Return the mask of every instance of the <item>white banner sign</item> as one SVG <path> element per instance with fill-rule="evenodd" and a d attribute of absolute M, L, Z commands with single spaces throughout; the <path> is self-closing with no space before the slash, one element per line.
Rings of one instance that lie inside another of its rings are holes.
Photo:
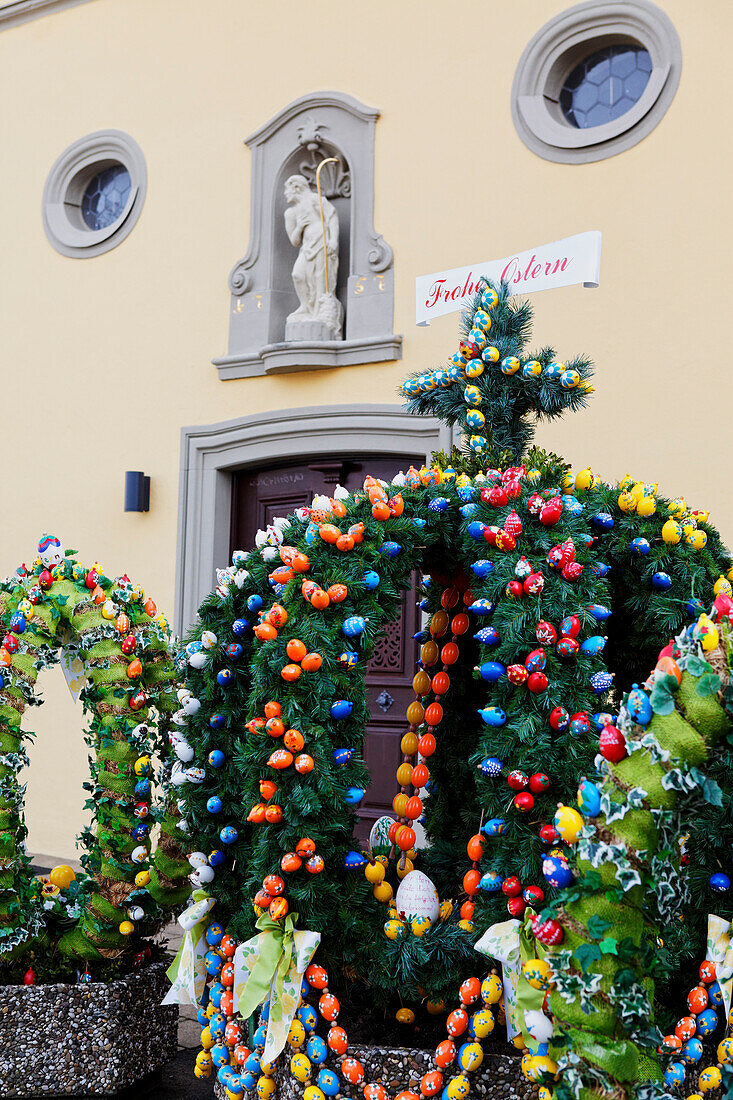
<path fill-rule="evenodd" d="M 591 231 L 521 252 L 501 259 L 418 277 L 416 281 L 416 325 L 428 325 L 433 318 L 461 309 L 468 305 L 483 275 L 496 283 L 507 280 L 515 294 L 523 294 L 581 283 L 587 287 L 597 287 L 599 282 L 601 239 L 601 231 Z"/>

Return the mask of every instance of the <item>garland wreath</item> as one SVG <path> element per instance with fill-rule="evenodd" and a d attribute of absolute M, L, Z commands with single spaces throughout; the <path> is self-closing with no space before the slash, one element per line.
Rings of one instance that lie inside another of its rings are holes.
<path fill-rule="evenodd" d="M 168 653 L 168 624 L 149 597 L 125 576 L 111 581 L 96 561 L 92 567 L 82 564 L 53 537 L 43 536 L 36 561 L 0 582 L 0 618 L 5 632 L 0 645 L 0 956 L 17 958 L 42 945 L 36 955 L 50 956 L 56 948 L 62 956 L 89 962 L 115 959 L 161 925 L 167 913 L 188 896 L 186 848 L 189 841 L 178 827 L 179 815 L 168 791 L 169 763 L 159 768 L 164 800 L 156 808 L 152 802 L 152 754 L 168 747 L 163 735 L 177 706 L 174 668 Z M 58 663 L 62 654 L 69 661 L 80 661 L 86 682 L 80 694 L 84 711 L 90 715 L 85 738 L 93 754 L 86 806 L 93 813 L 93 825 L 82 834 L 84 874 L 77 877 L 69 867 L 57 868 L 49 878 L 32 878 L 25 848 L 26 828 L 23 816 L 24 786 L 17 777 L 29 761 L 22 742 L 33 735 L 20 726 L 27 707 L 41 702 L 34 687 L 40 670 Z M 156 852 L 151 854 L 150 828 L 155 821 L 161 825 Z"/>
<path fill-rule="evenodd" d="M 448 1039 L 436 1052 L 436 1069 L 423 1076 L 419 1093 L 461 1100 L 482 1057 L 481 1044 L 505 1010 L 499 979 L 481 982 L 474 942 L 507 911 L 517 921 L 552 904 L 572 877 L 559 816 L 553 821 L 549 800 L 572 801 L 582 774 L 594 774 L 595 731 L 613 737 L 603 705 L 616 674 L 623 690 L 649 666 L 655 652 L 717 593 L 731 594 L 731 561 L 706 516 L 630 477 L 614 488 L 582 470 L 574 479 L 560 458 L 531 449 L 528 415 L 552 416 L 581 405 L 590 388 L 588 360 L 558 365 L 551 349 L 520 359 L 528 325 L 528 309 L 511 305 L 506 286 L 480 293 L 466 320 L 466 338 L 448 368 L 404 384 L 417 412 L 434 411 L 486 434 L 469 438 L 470 453 L 381 483 L 368 477 L 360 493 L 341 489 L 260 532 L 254 552 L 238 552 L 203 605 L 179 658 L 191 695 L 182 742 L 198 764 L 180 791 L 185 823 L 195 841 L 192 880 L 216 920 L 200 930 L 202 979 L 196 993 L 203 1036 L 196 1074 L 207 1077 L 214 1067 L 228 1098 L 256 1087 L 261 1100 L 274 1091 L 275 1058 L 286 1042 L 297 1049 L 290 1068 L 313 1100 L 363 1082 L 364 1069 L 346 1057 L 337 1071 L 324 1064 L 330 1055 L 345 1056 L 348 1044 L 327 974 L 367 981 L 374 996 L 393 989 L 439 1013 L 460 988 L 461 1007 L 447 1017 Z M 364 796 L 369 777 L 361 752 L 368 715 L 363 677 L 366 660 L 418 566 L 426 575 L 420 604 L 428 619 L 401 748 L 393 820 L 364 853 L 353 846 L 354 811 Z M 535 990 L 534 1032 L 520 1020 L 515 1045 L 526 1046 L 524 1072 L 537 1082 L 552 1082 L 559 1066 L 548 1052 L 548 1027 L 540 1009 L 548 984 L 540 938 L 528 987 Z M 418 856 L 448 896 L 441 904 L 431 879 L 415 868 L 420 820 L 432 844 Z M 455 906 L 457 857 L 470 832 L 463 902 Z M 299 998 L 317 990 L 319 1015 L 331 1025 L 325 1040 L 315 1032 L 319 1016 Z M 384 1087 L 374 1081 L 363 1087 L 366 1100 L 386 1100 Z M 246 1019 L 264 1004 L 260 1028 L 246 1032 Z M 265 955 L 275 959 L 271 983 L 262 981 Z M 456 1061 L 461 1072 L 444 1086 L 442 1071 Z M 255 975 L 262 995 L 252 1004 L 249 978 Z M 375 931 L 383 921 L 387 945 Z M 319 940 L 319 962 L 309 962 Z"/>

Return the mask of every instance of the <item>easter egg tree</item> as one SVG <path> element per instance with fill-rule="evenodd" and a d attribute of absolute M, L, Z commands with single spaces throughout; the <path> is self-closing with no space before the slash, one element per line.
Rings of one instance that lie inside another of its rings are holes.
<path fill-rule="evenodd" d="M 275 1041 L 276 1025 L 264 1023 L 256 1068 L 247 1070 L 247 1044 L 208 1041 L 238 1022 L 231 990 L 238 974 L 241 1019 L 256 1008 L 242 970 L 263 942 L 309 944 L 308 989 L 322 991 L 331 1052 L 346 1054 L 336 994 L 360 984 L 375 1005 L 401 999 L 435 1012 L 459 990 L 464 1007 L 482 995 L 474 943 L 498 922 L 552 905 L 574 879 L 555 806 L 574 801 L 581 779 L 596 775 L 596 757 L 618 762 L 627 750 L 608 710 L 610 692 L 635 691 L 663 647 L 720 594 L 730 593 L 731 561 L 707 515 L 629 476 L 613 487 L 584 469 L 573 478 L 565 461 L 532 445 L 535 422 L 581 409 L 592 391 L 590 362 L 582 356 L 561 364 L 550 347 L 528 356 L 531 309 L 513 301 L 506 286 L 484 285 L 466 313 L 460 349 L 443 368 L 413 376 L 402 385 L 410 410 L 462 426 L 466 447 L 383 483 L 369 477 L 357 494 L 340 489 L 260 532 L 255 550 L 237 553 L 202 606 L 179 657 L 193 705 L 187 709 L 182 737 L 195 754 L 196 772 L 181 786 L 179 803 L 194 843 L 192 880 L 210 918 L 200 990 L 203 1045 L 196 1072 L 205 1077 L 214 1067 L 233 1095 L 262 1081 L 261 1069 L 288 1043 L 299 1051 L 297 1021 Z M 424 574 L 420 595 L 425 624 L 396 777 L 393 819 L 380 844 L 364 850 L 353 838 L 357 811 L 369 780 L 363 757 L 366 661 L 417 567 Z M 699 951 L 699 918 L 674 946 L 680 957 Z M 297 1054 L 296 1077 L 306 1083 L 319 1059 Z M 397 1019 L 414 1018 L 414 1009 L 402 1006 Z M 419 845 L 416 823 L 422 824 L 428 843 Z M 707 896 L 693 900 L 702 914 Z"/>

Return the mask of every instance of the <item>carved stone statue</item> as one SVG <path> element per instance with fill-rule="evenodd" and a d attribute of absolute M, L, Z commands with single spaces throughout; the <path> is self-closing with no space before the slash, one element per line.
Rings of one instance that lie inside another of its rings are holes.
<path fill-rule="evenodd" d="M 341 340 L 343 309 L 335 294 L 338 271 L 339 226 L 337 212 L 328 199 L 322 198 L 323 225 L 317 193 L 312 192 L 304 176 L 294 175 L 285 180 L 284 193 L 288 205 L 284 215 L 286 232 L 292 245 L 300 249 L 292 271 L 293 282 L 300 302 L 299 308 L 286 319 L 285 340 Z"/>

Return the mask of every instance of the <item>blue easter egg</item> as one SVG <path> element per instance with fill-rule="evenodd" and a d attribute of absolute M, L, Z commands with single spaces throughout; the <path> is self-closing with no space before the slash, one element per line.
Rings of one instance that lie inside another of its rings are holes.
<path fill-rule="evenodd" d="M 296 1014 L 306 1031 L 314 1031 L 318 1022 L 318 1018 L 315 1010 L 310 1004 L 305 1004 L 300 1006 Z M 310 993 L 310 987 L 307 985 L 307 992 Z M 304 985 L 308 984 L 304 980 Z"/>
<path fill-rule="evenodd" d="M 379 548 L 381 554 L 387 557 L 392 558 L 396 557 L 402 551 L 402 546 L 394 541 L 384 541 Z"/>
<path fill-rule="evenodd" d="M 150 792 L 151 786 L 149 778 L 141 778 L 136 783 L 134 789 L 134 794 L 138 799 L 146 797 Z"/>
<path fill-rule="evenodd" d="M 209 1023 L 209 1018 L 205 1007 L 202 1006 L 198 1009 L 197 1014 L 197 1022 L 201 1028 L 207 1027 Z"/>
<path fill-rule="evenodd" d="M 247 599 L 247 606 L 250 611 L 259 611 L 262 607 L 264 602 L 261 596 L 257 594 L 252 594 Z"/>
<path fill-rule="evenodd" d="M 478 541 L 483 541 L 483 533 L 485 529 L 485 525 L 481 522 L 477 521 L 469 522 L 468 529 L 468 533 L 471 538 Z"/>
<path fill-rule="evenodd" d="M 492 893 L 497 892 L 501 887 L 504 880 L 502 875 L 495 871 L 487 871 L 481 878 L 479 885 L 482 890 Z"/>
<path fill-rule="evenodd" d="M 196 653 L 201 651 L 203 647 L 200 641 L 197 640 L 190 642 L 186 645 L 185 650 L 186 653 L 189 657 Z"/>
<path fill-rule="evenodd" d="M 728 875 L 722 872 L 716 872 L 709 877 L 709 885 L 712 890 L 716 892 L 722 893 L 726 892 L 730 889 L 731 881 Z"/>
<path fill-rule="evenodd" d="M 487 599 L 481 598 L 476 600 L 469 606 L 468 610 L 474 614 L 482 616 L 492 614 L 495 609 L 495 604 Z"/>
<path fill-rule="evenodd" d="M 340 1087 L 338 1079 L 332 1071 L 323 1068 L 318 1072 L 317 1085 L 326 1096 L 335 1097 L 339 1092 Z"/>
<path fill-rule="evenodd" d="M 319 528 L 317 524 L 310 522 L 307 527 L 304 535 L 307 545 L 314 545 L 319 539 Z"/>
<path fill-rule="evenodd" d="M 613 675 L 606 672 L 597 672 L 591 676 L 589 681 L 591 686 L 596 694 L 602 694 L 609 690 L 613 684 Z"/>
<path fill-rule="evenodd" d="M 492 561 L 485 559 L 480 559 L 471 565 L 471 569 L 477 577 L 482 578 L 487 576 L 494 571 L 494 565 Z"/>
<path fill-rule="evenodd" d="M 489 661 L 481 664 L 479 668 L 479 672 L 482 679 L 491 682 L 497 682 L 506 672 L 506 668 L 501 662 L 493 661 Z"/>
<path fill-rule="evenodd" d="M 261 1023 L 255 1031 L 253 1037 L 253 1046 L 256 1050 L 261 1052 L 264 1049 L 266 1041 L 266 1029 Z"/>
<path fill-rule="evenodd" d="M 210 1031 L 213 1037 L 217 1039 L 223 1039 L 225 1032 L 227 1020 L 225 1015 L 220 1012 L 216 1012 L 211 1017 L 209 1025 Z M 212 987 L 214 989 L 223 983 L 217 982 Z M 216 955 L 218 953 L 214 952 L 212 954 Z"/>
<path fill-rule="evenodd" d="M 11 617 L 10 624 L 10 628 L 13 632 L 21 634 L 25 632 L 27 628 L 27 624 L 25 616 L 21 612 L 17 612 Z"/>
<path fill-rule="evenodd" d="M 252 1051 L 246 1060 L 245 1064 L 245 1068 L 248 1072 L 255 1073 L 259 1073 L 261 1070 L 261 1059 L 259 1054 L 254 1051 Z"/>
<path fill-rule="evenodd" d="M 595 712 L 591 717 L 595 729 L 600 733 L 606 725 L 613 722 L 613 715 L 607 712 Z"/>
<path fill-rule="evenodd" d="M 221 998 L 224 992 L 225 988 L 221 982 L 214 982 L 209 989 L 209 999 L 218 1011 L 221 1007 Z M 217 1037 L 224 1035 L 225 1027 L 225 1023 L 217 1033 Z"/>
<path fill-rule="evenodd" d="M 354 615 L 344 620 L 342 627 L 342 632 L 349 637 L 356 637 L 362 634 L 365 628 L 366 622 L 362 616 Z"/>
<path fill-rule="evenodd" d="M 550 886 L 557 888 L 563 888 L 569 885 L 573 880 L 573 874 L 568 864 L 563 860 L 555 856 L 548 856 L 543 860 L 542 869 L 543 875 Z"/>
<path fill-rule="evenodd" d="M 367 570 L 363 575 L 362 580 L 366 588 L 371 591 L 377 588 L 380 582 L 380 578 L 379 574 L 372 570 Z"/>
<path fill-rule="evenodd" d="M 352 651 L 343 651 L 337 658 L 339 665 L 346 668 L 354 668 L 358 663 L 358 655 Z"/>
<path fill-rule="evenodd" d="M 430 500 L 428 504 L 428 510 L 436 512 L 444 512 L 449 506 L 449 502 L 447 498 L 440 496 Z"/>
<path fill-rule="evenodd" d="M 588 610 L 596 621 L 602 622 L 609 618 L 611 614 L 611 610 L 603 605 L 593 603 L 588 606 Z"/>
<path fill-rule="evenodd" d="M 634 684 L 628 696 L 626 703 L 626 708 L 630 717 L 641 725 L 645 726 L 652 720 L 652 709 L 649 697 L 645 693 L 638 684 Z"/>
<path fill-rule="evenodd" d="M 584 816 L 591 817 L 596 817 L 600 813 L 601 805 L 601 795 L 600 791 L 596 785 L 583 777 L 579 788 L 577 801 L 580 811 Z"/>
<path fill-rule="evenodd" d="M 696 1022 L 697 1035 L 704 1037 L 712 1034 L 716 1029 L 719 1022 L 718 1015 L 714 1008 L 709 1007 L 697 1015 Z"/>
<path fill-rule="evenodd" d="M 215 867 L 220 866 L 224 863 L 226 858 L 223 852 L 219 849 L 215 849 L 208 855 L 208 861 L 211 867 Z"/>
<path fill-rule="evenodd" d="M 349 748 L 341 748 L 333 751 L 333 758 L 338 767 L 343 767 L 350 762 L 353 755 L 353 750 Z"/>
<path fill-rule="evenodd" d="M 235 637 L 244 637 L 251 628 L 248 621 L 240 618 L 234 621 L 232 625 L 232 631 Z"/>
<path fill-rule="evenodd" d="M 210 766 L 216 769 L 221 768 L 225 762 L 225 755 L 220 749 L 213 749 L 208 755 L 208 762 Z"/>
<path fill-rule="evenodd" d="M 228 668 L 224 668 L 219 671 L 216 676 L 216 680 L 219 685 L 223 687 L 227 687 L 231 685 L 234 675 L 232 670 Z"/>
<path fill-rule="evenodd" d="M 268 998 L 261 1007 L 260 1016 L 260 1020 L 261 1024 L 265 1024 L 269 1021 L 270 1013 L 270 1001 Z"/>
<path fill-rule="evenodd" d="M 687 1041 L 678 1052 L 678 1056 L 685 1065 L 691 1065 L 697 1062 L 701 1058 L 703 1051 L 703 1044 L 701 1039 L 696 1035 Z M 697 1021 L 699 1025 L 700 1016 Z"/>
<path fill-rule="evenodd" d="M 415 528 L 421 529 L 426 526 L 426 521 L 423 517 L 413 516 L 410 521 Z"/>
<path fill-rule="evenodd" d="M 364 788 L 352 787 L 347 790 L 344 799 L 347 805 L 354 806 L 359 804 L 362 800 L 366 792 Z"/>
<path fill-rule="evenodd" d="M 478 766 L 479 771 L 483 774 L 492 777 L 496 776 L 500 774 L 504 763 L 498 758 L 494 757 L 490 757 L 483 760 Z"/>
<path fill-rule="evenodd" d="M 598 561 L 592 567 L 594 573 L 599 577 L 604 577 L 610 572 L 610 567 L 606 563 Z"/>
<path fill-rule="evenodd" d="M 631 549 L 636 555 L 646 556 L 650 551 L 650 545 L 647 539 L 641 537 L 637 537 L 631 541 Z"/>
<path fill-rule="evenodd" d="M 232 1072 L 226 1084 L 226 1087 L 231 1094 L 238 1096 L 244 1092 L 243 1076 L 236 1072 Z"/>
<path fill-rule="evenodd" d="M 308 1040 L 306 1046 L 306 1053 L 311 1062 L 319 1065 L 323 1063 L 327 1057 L 328 1049 L 324 1040 L 319 1035 L 312 1035 Z"/>
<path fill-rule="evenodd" d="M 217 947 L 224 935 L 224 930 L 221 924 L 214 923 L 208 927 L 205 935 L 205 939 L 207 944 L 212 947 Z"/>
<path fill-rule="evenodd" d="M 215 951 L 210 951 L 205 954 L 204 961 L 206 970 L 209 975 L 216 976 L 219 974 L 223 965 L 223 958 Z"/>
<path fill-rule="evenodd" d="M 366 865 L 368 861 L 362 853 L 353 850 L 348 852 L 344 858 L 344 866 L 349 869 L 360 868 Z"/>
<path fill-rule="evenodd" d="M 353 703 L 346 700 L 336 700 L 331 704 L 330 711 L 331 716 L 335 719 L 340 720 L 348 718 L 351 714 L 353 709 Z"/>
<path fill-rule="evenodd" d="M 228 845 L 235 843 L 238 838 L 238 831 L 232 826 L 226 826 L 221 829 L 219 836 L 222 843 Z"/>
<path fill-rule="evenodd" d="M 476 494 L 477 489 L 473 486 L 467 485 L 469 486 L 458 486 L 456 490 L 459 498 L 463 502 L 469 502 L 473 500 Z"/>
<path fill-rule="evenodd" d="M 707 986 L 709 1005 L 712 1006 L 719 1006 L 723 1004 L 723 994 L 719 982 L 716 981 Z"/>
<path fill-rule="evenodd" d="M 258 1073 L 246 1072 L 241 1075 L 241 1080 L 245 1090 L 248 1091 L 255 1089 L 257 1083 Z"/>
<path fill-rule="evenodd" d="M 134 827 L 131 832 L 132 839 L 139 841 L 144 839 L 148 835 L 149 827 L 147 823 L 141 823 Z"/>
<path fill-rule="evenodd" d="M 704 610 L 704 606 L 701 600 L 697 598 L 691 598 L 686 605 L 686 612 L 692 617 L 698 617 Z"/>
<path fill-rule="evenodd" d="M 606 638 L 601 636 L 596 635 L 590 637 L 581 643 L 580 652 L 587 655 L 596 655 L 602 652 L 606 644 Z"/>
<path fill-rule="evenodd" d="M 672 580 L 668 573 L 660 571 L 661 572 L 655 572 L 652 577 L 652 585 L 661 590 L 666 590 L 670 588 L 672 583 Z"/>
<path fill-rule="evenodd" d="M 223 807 L 223 802 L 219 796 L 211 796 L 207 801 L 207 811 L 212 814 L 216 814 L 220 813 Z"/>
<path fill-rule="evenodd" d="M 213 1046 L 210 1051 L 214 1065 L 218 1067 L 226 1066 L 229 1069 L 229 1064 L 230 1052 L 226 1045 L 222 1043 L 218 1043 Z"/>
<path fill-rule="evenodd" d="M 224 725 L 225 721 L 225 716 L 222 714 L 217 712 L 211 716 L 209 720 L 209 724 L 210 728 L 215 729 L 219 729 Z"/>
<path fill-rule="evenodd" d="M 239 643 L 231 643 L 226 646 L 225 653 L 228 658 L 234 661 L 238 660 L 242 656 L 243 648 Z"/>
<path fill-rule="evenodd" d="M 482 831 L 488 836 L 497 836 L 503 834 L 506 828 L 506 822 L 500 818 L 491 818 L 482 825 Z"/>
<path fill-rule="evenodd" d="M 481 708 L 478 712 L 485 724 L 491 727 L 500 727 L 506 724 L 507 718 L 506 714 L 503 709 L 496 707 Z"/>
<path fill-rule="evenodd" d="M 497 630 L 492 626 L 488 626 L 480 629 L 473 637 L 483 644 L 493 646 L 498 644 L 500 640 L 500 637 Z"/>
<path fill-rule="evenodd" d="M 599 512 L 594 515 L 592 520 L 594 524 L 599 530 L 604 531 L 611 530 L 614 526 L 614 519 L 608 512 Z"/>

